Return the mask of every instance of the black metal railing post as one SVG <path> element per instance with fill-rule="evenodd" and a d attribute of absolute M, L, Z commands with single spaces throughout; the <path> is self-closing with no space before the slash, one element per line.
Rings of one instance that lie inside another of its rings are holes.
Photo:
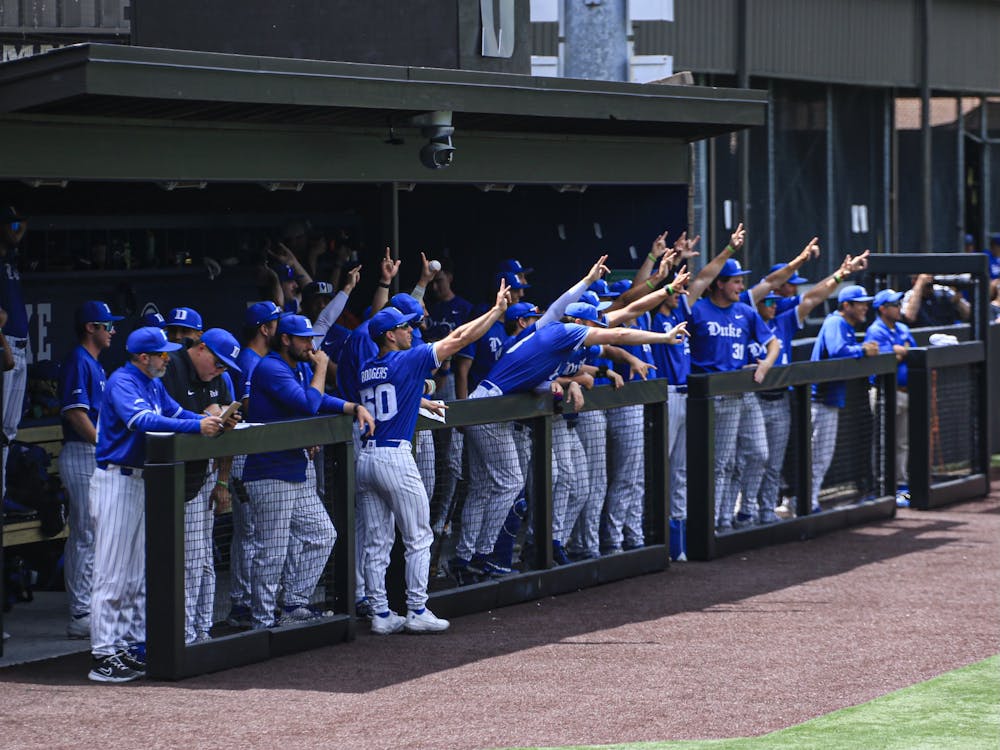
<path fill-rule="evenodd" d="M 346 612 L 352 616 L 348 627 L 350 640 L 355 636 L 356 575 L 355 500 L 355 458 L 353 440 L 325 446 L 324 453 L 330 456 L 325 460 L 336 466 L 336 471 L 332 473 L 336 480 L 332 486 L 327 485 L 327 490 L 335 499 L 331 506 L 334 526 L 338 534 L 333 553 L 333 592 L 330 598 L 336 611 Z"/>
<path fill-rule="evenodd" d="M 553 531 L 552 440 L 552 415 L 542 415 L 531 420 L 531 446 L 533 466 L 532 472 L 532 492 L 533 504 L 531 514 L 535 544 L 533 565 L 536 570 L 546 570 L 554 567 L 552 541 Z"/>
<path fill-rule="evenodd" d="M 645 460 L 645 492 L 648 499 L 646 506 L 649 516 L 647 524 L 648 529 L 646 544 L 667 544 L 669 539 L 670 501 L 670 464 L 668 452 L 669 439 L 667 399 L 660 402 L 646 404 L 644 408 L 645 434 L 644 450 Z"/>
<path fill-rule="evenodd" d="M 799 433 L 802 437 L 796 471 L 795 516 L 799 517 L 807 515 L 810 511 L 810 505 L 812 493 L 812 385 L 807 384 L 796 386 L 794 390 L 794 407 L 799 427 Z"/>
<path fill-rule="evenodd" d="M 691 378 L 689 382 L 687 406 L 687 537 L 688 557 L 692 560 L 708 560 L 714 556 L 715 537 L 714 448 L 715 419 L 713 398 L 707 395 L 707 378 L 696 379 Z"/>

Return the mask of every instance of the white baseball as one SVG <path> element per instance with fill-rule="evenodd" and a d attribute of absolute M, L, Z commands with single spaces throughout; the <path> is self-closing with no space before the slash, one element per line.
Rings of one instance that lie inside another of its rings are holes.
<path fill-rule="evenodd" d="M 429 269 L 435 273 L 441 270 L 442 267 L 440 262 L 437 260 L 431 260 L 428 265 Z"/>

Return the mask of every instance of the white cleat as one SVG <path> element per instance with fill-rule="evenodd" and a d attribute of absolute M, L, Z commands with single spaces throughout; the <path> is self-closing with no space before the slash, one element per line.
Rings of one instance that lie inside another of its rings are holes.
<path fill-rule="evenodd" d="M 410 610 L 405 620 L 405 630 L 410 633 L 422 633 L 441 632 L 449 628 L 450 621 L 436 617 L 429 609 L 424 608 L 420 615 Z"/>
<path fill-rule="evenodd" d="M 387 635 L 397 633 L 401 631 L 407 623 L 407 619 L 399 615 L 390 609 L 387 613 L 376 614 L 371 621 L 371 630 L 373 634 L 382 635 Z"/>
<path fill-rule="evenodd" d="M 89 639 L 91 634 L 90 627 L 90 615 L 88 614 L 79 617 L 71 617 L 68 623 L 66 631 L 68 639 Z"/>

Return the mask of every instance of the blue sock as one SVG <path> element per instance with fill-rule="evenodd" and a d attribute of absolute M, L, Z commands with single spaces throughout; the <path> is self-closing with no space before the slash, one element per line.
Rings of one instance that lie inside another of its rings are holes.
<path fill-rule="evenodd" d="M 422 607 L 422 608 L 411 610 L 413 614 L 420 615 L 424 613 L 426 609 Z"/>

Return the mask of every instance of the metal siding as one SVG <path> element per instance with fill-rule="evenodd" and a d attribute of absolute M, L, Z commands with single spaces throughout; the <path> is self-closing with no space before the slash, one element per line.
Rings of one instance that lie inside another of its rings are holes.
<path fill-rule="evenodd" d="M 664 42 L 667 46 L 666 53 L 674 55 L 674 71 L 688 70 L 707 73 L 734 73 L 736 64 L 737 38 L 736 19 L 737 11 L 736 0 L 675 0 L 675 21 L 664 30 Z"/>
<path fill-rule="evenodd" d="M 671 34 L 672 22 L 662 21 L 638 21 L 631 24 L 634 37 L 634 55 L 660 55 L 671 54 L 671 45 L 675 35 Z"/>
<path fill-rule="evenodd" d="M 930 77 L 932 89 L 968 92 L 1000 92 L 1000 46 L 996 43 L 1000 31 L 1000 3 L 983 0 L 938 0 L 932 4 L 931 23 Z"/>
<path fill-rule="evenodd" d="M 130 23 L 126 15 L 131 0 L 2 0 L 0 7 L 0 27 L 28 32 L 41 29 L 50 30 L 66 29 L 75 31 L 84 30 L 103 31 L 128 31 Z"/>
<path fill-rule="evenodd" d="M 754 75 L 853 84 L 911 86 L 917 82 L 914 42 L 917 31 L 913 0 L 843 0 L 835 3 L 828 0 L 753 0 L 749 3 L 750 73 Z"/>
<path fill-rule="evenodd" d="M 539 56 L 556 56 L 559 54 L 558 43 L 558 22 L 533 22 L 531 25 L 531 54 Z"/>

